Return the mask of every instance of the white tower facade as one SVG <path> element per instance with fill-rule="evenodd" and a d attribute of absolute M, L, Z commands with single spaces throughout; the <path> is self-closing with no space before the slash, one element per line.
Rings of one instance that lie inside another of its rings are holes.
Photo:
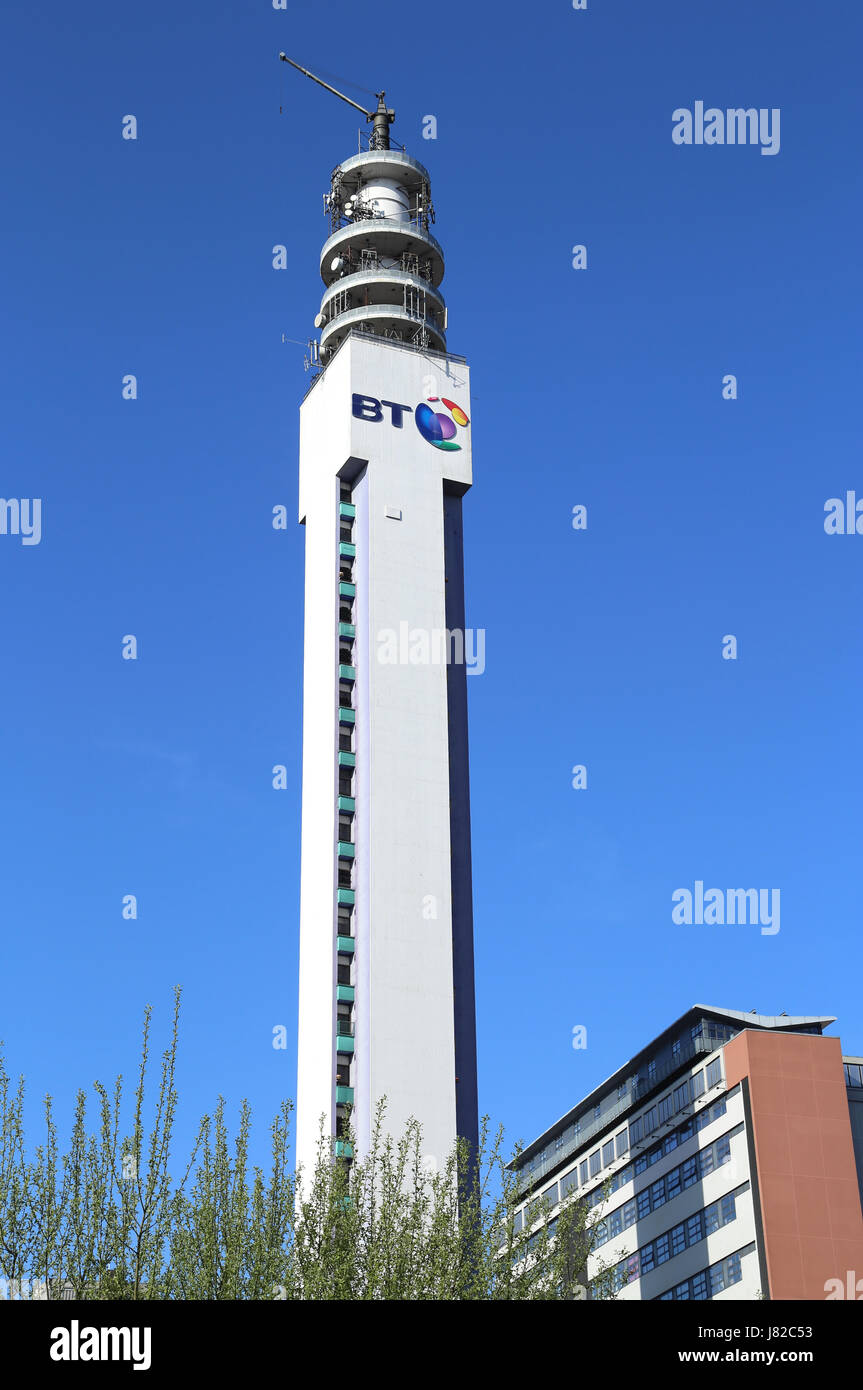
<path fill-rule="evenodd" d="M 477 1102 L 462 525 L 462 497 L 472 483 L 469 371 L 465 360 L 447 353 L 442 250 L 428 228 L 433 216 L 428 172 L 389 142 L 378 121 L 368 149 L 337 166 L 326 200 L 332 231 L 321 252 L 320 371 L 301 406 L 299 517 L 306 535 L 297 1161 L 307 1172 L 314 1166 L 321 1125 L 349 1158 L 341 1133 L 349 1112 L 360 1158 L 367 1151 L 376 1108 L 386 1098 L 386 1130 L 399 1135 L 410 1116 L 421 1122 L 426 1154 L 441 1163 L 459 1135 L 476 1143 Z"/>

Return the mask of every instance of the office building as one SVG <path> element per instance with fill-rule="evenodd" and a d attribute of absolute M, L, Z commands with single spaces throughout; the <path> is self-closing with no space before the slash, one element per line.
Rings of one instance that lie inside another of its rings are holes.
<path fill-rule="evenodd" d="M 603 1267 L 619 1300 L 825 1299 L 839 1280 L 849 1288 L 853 1271 L 863 1281 L 863 1211 L 860 1206 L 863 1147 L 863 1076 L 860 1058 L 843 1058 L 839 1038 L 822 1035 L 834 1018 L 767 1016 L 695 1005 L 525 1149 L 516 1167 L 524 1198 L 516 1218 L 518 1229 L 555 1221 L 555 1208 L 573 1192 L 597 1209 L 594 1242 L 586 1273 L 587 1288 Z"/>

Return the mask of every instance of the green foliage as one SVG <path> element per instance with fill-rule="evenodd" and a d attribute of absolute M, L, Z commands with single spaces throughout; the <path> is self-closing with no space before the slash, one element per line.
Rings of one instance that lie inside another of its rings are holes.
<path fill-rule="evenodd" d="M 291 1105 L 286 1100 L 272 1125 L 269 1171 L 249 1167 L 250 1107 L 244 1101 L 232 1143 L 221 1096 L 212 1116 L 203 1116 L 190 1159 L 175 1182 L 169 1167 L 178 1096 L 175 1087 L 180 995 L 176 992 L 170 1045 L 162 1055 L 158 1095 L 151 1124 L 145 1123 L 145 1085 L 150 1057 L 150 1008 L 145 1011 L 141 1059 L 127 1128 L 122 1127 L 123 1083 L 119 1076 L 112 1094 L 96 1082 L 96 1124 L 88 1129 L 87 1094 L 78 1092 L 68 1149 L 60 1153 L 51 1097 L 46 1097 L 44 1140 L 27 1156 L 23 1115 L 24 1083 L 13 1087 L 0 1056 L 0 1274 L 3 1296 L 122 1300 L 553 1300 L 586 1298 L 583 1277 L 592 1238 L 592 1215 L 573 1195 L 558 1211 L 552 1235 L 545 1223 L 534 1233 L 516 1229 L 515 1208 L 525 1199 L 503 1153 L 502 1131 L 493 1136 L 484 1120 L 477 1154 L 458 1143 L 439 1171 L 424 1163 L 421 1126 L 412 1121 L 397 1139 L 386 1131 L 384 1104 L 378 1110 L 368 1153 L 353 1162 L 336 1155 L 333 1141 L 321 1134 L 314 1172 L 294 1174 L 288 1164 Z M 610 1296 L 600 1274 L 590 1296 Z"/>

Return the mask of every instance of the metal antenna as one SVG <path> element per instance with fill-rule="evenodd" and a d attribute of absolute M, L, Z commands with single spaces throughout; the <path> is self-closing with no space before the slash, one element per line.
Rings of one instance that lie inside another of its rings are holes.
<path fill-rule="evenodd" d="M 288 57 L 283 51 L 279 55 L 280 60 L 289 63 L 305 75 L 362 113 L 373 125 L 370 143 L 372 149 L 390 149 L 389 129 L 395 118 L 395 111 L 386 107 L 385 92 L 378 93 L 378 108 L 374 111 L 369 111 L 304 67 Z"/>

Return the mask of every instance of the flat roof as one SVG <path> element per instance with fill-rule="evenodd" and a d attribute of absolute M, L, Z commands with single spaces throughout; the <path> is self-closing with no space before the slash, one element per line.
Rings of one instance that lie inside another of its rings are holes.
<path fill-rule="evenodd" d="M 516 1166 L 520 1168 L 580 1115 L 594 1107 L 599 1097 L 638 1070 L 640 1064 L 659 1049 L 663 1044 L 702 1016 L 741 1024 L 741 1030 L 747 1027 L 777 1031 L 816 1026 L 825 1027 L 837 1021 L 834 1016 L 819 1016 L 760 1015 L 756 1011 L 746 1012 L 718 1007 L 695 1004 L 644 1047 L 578 1102 L 524 1149 Z"/>

